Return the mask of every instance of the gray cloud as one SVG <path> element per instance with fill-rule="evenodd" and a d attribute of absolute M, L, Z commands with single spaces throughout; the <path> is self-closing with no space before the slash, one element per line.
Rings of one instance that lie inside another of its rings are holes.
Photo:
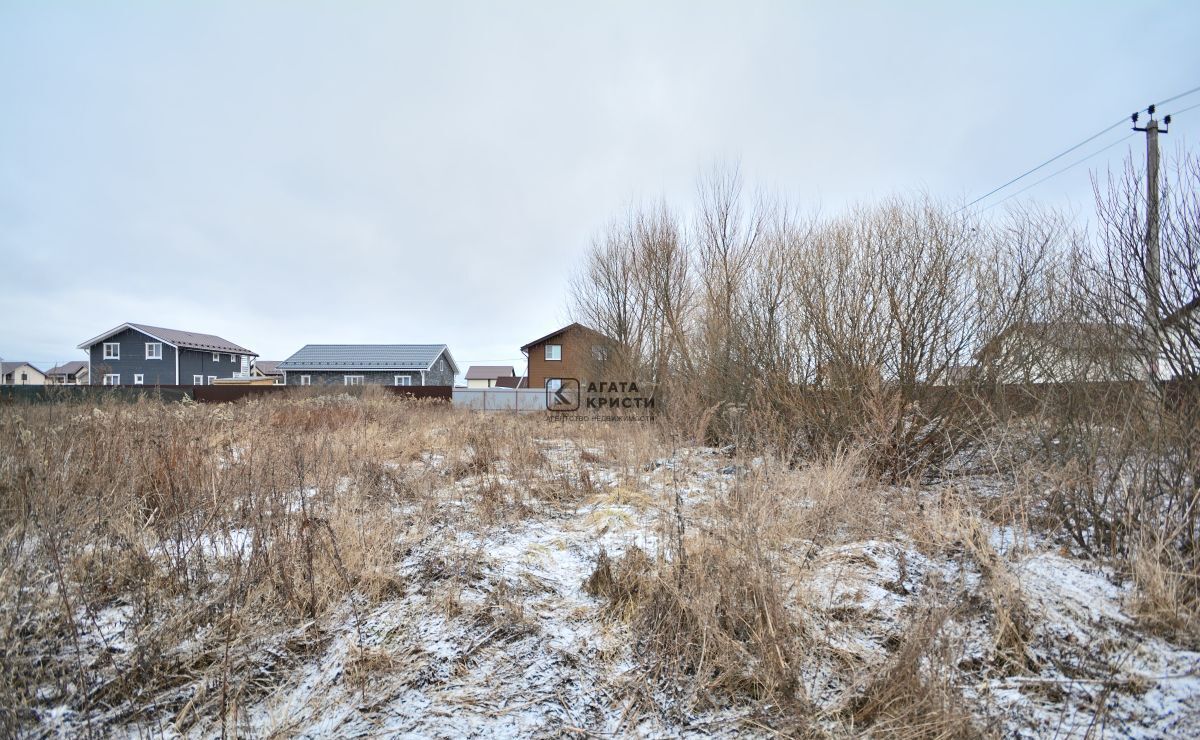
<path fill-rule="evenodd" d="M 460 4 L 448 8 L 385 4 L 131 4 L 118 7 L 5 3 L 0 10 L 0 194 L 0 355 L 44 363 L 77 357 L 76 343 L 125 320 L 215 332 L 279 360 L 308 341 L 446 341 L 462 361 L 516 359 L 520 345 L 565 321 L 565 280 L 590 237 L 628 203 L 663 197 L 686 204 L 697 173 L 719 160 L 740 161 L 748 181 L 782 191 L 807 208 L 835 211 L 852 202 L 919 187 L 952 198 L 978 194 L 1103 126 L 1127 109 L 1193 86 L 1200 56 L 1192 40 L 1200 13 L 1193 5 L 1020 4 L 866 5 L 837 9 L 811 4 Z M 1030 193 L 1056 203 L 1085 202 L 1088 174 L 1083 167 Z M 1181 118 L 1178 139 L 1200 128 Z"/>

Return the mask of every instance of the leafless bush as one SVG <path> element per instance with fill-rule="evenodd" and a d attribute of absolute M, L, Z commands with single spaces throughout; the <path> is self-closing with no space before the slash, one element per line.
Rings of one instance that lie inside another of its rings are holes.
<path fill-rule="evenodd" d="M 571 288 L 577 317 L 613 334 L 631 376 L 652 380 L 663 403 L 658 408 L 666 423 L 709 442 L 749 445 L 797 460 L 802 453 L 824 454 L 846 443 L 878 447 L 870 463 L 896 480 L 937 467 L 972 440 L 960 431 L 961 392 L 948 387 L 1002 372 L 1005 359 L 994 354 L 977 363 L 976 350 L 1010 324 L 1032 321 L 1052 282 L 1045 277 L 1065 228 L 1057 215 L 1026 209 L 991 227 L 930 199 L 894 200 L 825 221 L 798 217 L 787 203 L 760 194 L 747 199 L 737 170 L 718 170 L 701 180 L 693 225 L 687 227 L 664 206 L 634 212 L 594 246 Z"/>

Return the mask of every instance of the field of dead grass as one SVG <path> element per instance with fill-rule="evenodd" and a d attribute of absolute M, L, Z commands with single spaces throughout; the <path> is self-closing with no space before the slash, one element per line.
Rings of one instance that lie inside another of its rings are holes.
<path fill-rule="evenodd" d="M 294 736 L 410 734 L 424 736 L 700 735 L 968 737 L 998 735 L 1177 736 L 1200 724 L 1196 615 L 1178 593 L 1165 554 L 1146 550 L 1132 570 L 1081 556 L 1041 520 L 1037 496 L 1018 476 L 965 474 L 932 484 L 884 485 L 868 476 L 864 450 L 849 450 L 798 465 L 699 446 L 654 425 L 561 423 L 409 402 L 367 393 L 360 396 L 301 396 L 218 406 L 171 404 L 10 406 L 0 409 L 0 728 L 4 735 Z"/>

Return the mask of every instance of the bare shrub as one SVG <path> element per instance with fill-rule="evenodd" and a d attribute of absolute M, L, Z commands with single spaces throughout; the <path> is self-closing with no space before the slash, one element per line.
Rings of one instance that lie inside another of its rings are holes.
<path fill-rule="evenodd" d="M 1191 564 L 1170 543 L 1156 542 L 1146 534 L 1146 539 L 1135 548 L 1131 561 L 1131 570 L 1135 591 L 1131 600 L 1132 612 L 1153 631 L 1184 644 L 1195 646 L 1200 644 L 1200 578 Z"/>

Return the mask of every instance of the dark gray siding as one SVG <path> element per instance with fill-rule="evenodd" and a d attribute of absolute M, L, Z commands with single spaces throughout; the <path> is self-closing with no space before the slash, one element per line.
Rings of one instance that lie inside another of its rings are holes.
<path fill-rule="evenodd" d="M 175 348 L 165 343 L 162 348 L 162 360 L 145 360 L 146 343 L 159 341 L 136 330 L 127 329 L 90 347 L 91 372 L 88 383 L 95 385 L 101 385 L 106 374 L 120 374 L 120 384 L 129 385 L 134 384 L 135 374 L 143 374 L 143 384 L 148 385 L 175 385 Z M 120 359 L 104 359 L 103 345 L 107 342 L 117 342 L 120 346 Z"/>
<path fill-rule="evenodd" d="M 395 385 L 395 375 L 407 375 L 412 378 L 411 385 L 417 386 L 421 384 L 420 371 L 359 371 L 340 370 L 336 371 L 286 371 L 286 384 L 290 386 L 300 386 L 300 376 L 307 375 L 311 377 L 311 385 L 345 385 L 345 375 L 361 375 L 364 379 L 364 384 L 383 385 Z M 426 385 L 434 385 L 427 378 Z"/>
<path fill-rule="evenodd" d="M 164 342 L 161 360 L 145 360 L 145 344 L 157 340 L 135 329 L 127 329 L 90 347 L 91 367 L 90 384 L 101 385 L 105 374 L 119 373 L 121 385 L 134 385 L 135 374 L 143 373 L 145 385 L 176 385 L 176 349 Z M 232 362 L 228 353 L 221 353 L 218 361 L 214 362 L 212 353 L 184 349 L 179 351 L 178 383 L 182 385 L 192 385 L 194 375 L 203 375 L 205 385 L 209 376 L 228 378 L 241 370 L 241 355 L 232 355 Z M 103 346 L 107 341 L 120 343 L 120 360 L 104 360 Z"/>
<path fill-rule="evenodd" d="M 453 386 L 455 378 L 454 373 L 446 357 L 444 350 L 433 364 L 430 370 L 426 372 L 425 385 L 440 385 Z"/>
<path fill-rule="evenodd" d="M 230 378 L 241 370 L 241 355 L 235 354 L 231 363 L 229 353 L 218 353 L 218 359 L 214 361 L 212 352 L 184 349 L 180 351 L 180 384 L 188 385 L 193 384 L 193 375 L 200 375 L 204 377 L 203 384 L 208 384 L 208 377 L 213 376 L 220 378 Z"/>

